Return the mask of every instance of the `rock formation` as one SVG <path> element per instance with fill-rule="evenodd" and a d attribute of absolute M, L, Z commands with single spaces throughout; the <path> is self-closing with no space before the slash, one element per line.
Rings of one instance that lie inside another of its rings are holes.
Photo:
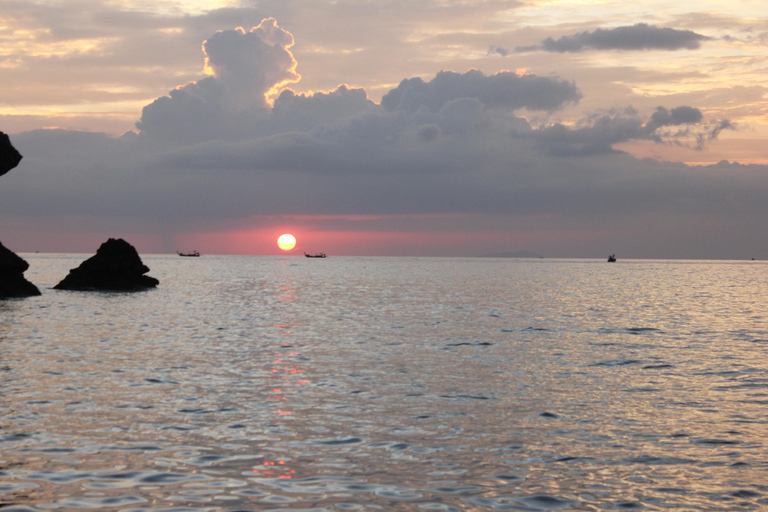
<path fill-rule="evenodd" d="M 24 278 L 23 273 L 29 268 L 29 264 L 23 259 L 5 247 L 0 242 L 0 298 L 23 297 L 41 295 L 37 287 Z M 0 176 L 17 166 L 22 157 L 16 149 L 11 145 L 9 136 L 0 131 Z"/>
<path fill-rule="evenodd" d="M 101 245 L 94 256 L 86 260 L 77 268 L 70 270 L 69 274 L 53 288 L 61 290 L 71 290 L 92 291 L 96 290 L 113 291 L 138 291 L 156 287 L 160 283 L 157 279 L 143 275 L 150 270 L 141 260 L 135 248 L 123 239 L 110 239 Z"/>
<path fill-rule="evenodd" d="M 0 242 L 0 299 L 41 295 L 41 293 L 37 287 L 24 278 L 23 273 L 29 268 L 29 264 L 23 259 L 5 247 Z"/>
<path fill-rule="evenodd" d="M 22 158 L 22 155 L 15 149 L 11 143 L 8 135 L 0 131 L 0 177 L 18 165 Z"/>

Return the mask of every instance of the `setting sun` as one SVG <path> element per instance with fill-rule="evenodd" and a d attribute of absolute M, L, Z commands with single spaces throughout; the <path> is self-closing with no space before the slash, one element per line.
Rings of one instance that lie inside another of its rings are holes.
<path fill-rule="evenodd" d="M 293 235 L 289 234 L 283 234 L 278 238 L 277 243 L 278 247 L 283 250 L 286 251 L 292 250 L 296 244 L 296 239 Z"/>

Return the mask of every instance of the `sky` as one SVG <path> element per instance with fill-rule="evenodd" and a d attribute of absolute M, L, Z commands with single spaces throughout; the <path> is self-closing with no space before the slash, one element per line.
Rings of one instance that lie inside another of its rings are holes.
<path fill-rule="evenodd" d="M 15 252 L 93 252 L 109 237 L 124 237 L 142 253 L 281 254 L 275 240 L 283 233 L 293 233 L 299 241 L 291 254 L 402 256 L 472 256 L 526 253 L 562 258 L 618 258 L 768 259 L 768 4 L 763 0 L 419 0 L 194 0 L 0 0 L 0 128 L 24 157 L 19 166 L 0 178 L 0 241 Z"/>

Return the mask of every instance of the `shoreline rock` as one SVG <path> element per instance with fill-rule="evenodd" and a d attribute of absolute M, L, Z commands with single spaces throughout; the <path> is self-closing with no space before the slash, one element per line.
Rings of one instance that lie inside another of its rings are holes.
<path fill-rule="evenodd" d="M 22 156 L 11 143 L 8 135 L 0 131 L 0 177 L 17 166 L 23 157 Z"/>
<path fill-rule="evenodd" d="M 11 298 L 17 298 L 42 295 L 37 287 L 26 279 L 23 275 L 25 271 L 29 268 L 29 264 L 23 259 L 8 249 L 0 243 L 0 299 Z"/>
<path fill-rule="evenodd" d="M 122 239 L 115 239 L 111 238 L 100 246 L 95 255 L 81 263 L 77 268 L 70 270 L 69 274 L 53 288 L 59 290 L 94 291 L 140 291 L 155 287 L 160 283 L 157 279 L 144 275 L 150 270 L 141 260 L 135 248 L 129 243 Z"/>
<path fill-rule="evenodd" d="M 42 295 L 39 289 L 33 284 L 24 278 L 23 273 L 29 268 L 29 264 L 23 259 L 0 243 L 0 299 Z M 17 166 L 23 156 L 13 147 L 7 134 L 0 132 L 0 177 Z"/>

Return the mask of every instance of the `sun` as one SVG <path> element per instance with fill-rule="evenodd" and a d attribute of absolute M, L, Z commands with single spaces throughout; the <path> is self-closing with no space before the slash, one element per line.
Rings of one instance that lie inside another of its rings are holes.
<path fill-rule="evenodd" d="M 277 243 L 278 247 L 283 250 L 286 251 L 292 250 L 296 244 L 296 239 L 293 235 L 289 234 L 283 234 L 278 238 Z"/>

